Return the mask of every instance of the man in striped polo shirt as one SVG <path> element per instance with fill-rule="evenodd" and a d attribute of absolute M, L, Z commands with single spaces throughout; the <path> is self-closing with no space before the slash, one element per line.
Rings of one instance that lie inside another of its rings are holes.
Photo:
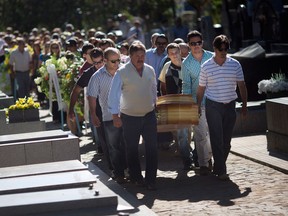
<path fill-rule="evenodd" d="M 210 138 L 214 161 L 213 173 L 221 180 L 229 180 L 229 177 L 227 173 L 226 162 L 231 146 L 231 141 L 233 129 L 236 120 L 235 101 L 238 97 L 236 91 L 237 85 L 239 89 L 242 102 L 242 107 L 241 114 L 246 118 L 247 110 L 247 91 L 244 79 L 243 71 L 240 63 L 236 60 L 227 56 L 227 51 L 230 45 L 229 40 L 226 35 L 218 35 L 213 42 L 213 48 L 215 53 L 213 57 L 204 63 L 201 67 L 199 82 L 199 86 L 197 90 L 197 101 L 199 108 L 199 112 L 201 115 L 201 102 L 205 92 L 206 100 L 206 116 L 210 134 Z"/>

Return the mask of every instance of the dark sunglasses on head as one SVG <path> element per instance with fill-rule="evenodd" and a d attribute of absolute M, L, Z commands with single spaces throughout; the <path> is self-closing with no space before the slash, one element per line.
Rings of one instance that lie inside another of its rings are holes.
<path fill-rule="evenodd" d="M 199 41 L 195 42 L 191 42 L 189 43 L 191 47 L 192 46 L 198 46 L 202 45 L 202 41 Z"/>
<path fill-rule="evenodd" d="M 120 63 L 121 60 L 119 59 L 115 59 L 117 60 L 110 60 L 111 63 L 115 64 L 116 62 Z"/>
<path fill-rule="evenodd" d="M 97 62 L 93 61 L 93 65 L 97 65 L 103 63 L 103 59 Z"/>

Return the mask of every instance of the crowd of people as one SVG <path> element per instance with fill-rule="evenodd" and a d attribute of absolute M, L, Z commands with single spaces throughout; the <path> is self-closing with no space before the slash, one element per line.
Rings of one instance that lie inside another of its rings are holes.
<path fill-rule="evenodd" d="M 45 96 L 36 90 L 34 81 L 35 77 L 40 76 L 38 69 L 49 59 L 53 57 L 58 58 L 65 55 L 67 59 L 74 60 L 79 58 L 84 60 L 71 90 L 67 113 L 69 123 L 71 131 L 75 131 L 75 122 L 77 115 L 75 108 L 79 95 L 84 89 L 87 100 L 93 139 L 97 143 L 98 153 L 104 153 L 109 169 L 114 172 L 112 176 L 119 184 L 130 182 L 146 187 L 150 190 L 156 190 L 158 156 L 157 151 L 158 144 L 157 119 L 155 108 L 158 96 L 170 94 L 190 94 L 199 107 L 199 124 L 190 128 L 180 129 L 173 135 L 179 146 L 179 151 L 183 161 L 184 169 L 198 169 L 200 174 L 204 176 L 212 173 L 222 180 L 228 180 L 226 162 L 230 149 L 230 143 L 234 124 L 236 120 L 235 101 L 238 97 L 236 90 L 238 85 L 241 98 L 243 102 L 242 115 L 246 115 L 247 92 L 242 69 L 239 62 L 227 56 L 230 42 L 226 35 L 220 35 L 214 38 L 213 44 L 214 52 L 204 50 L 202 34 L 197 30 L 177 33 L 186 34 L 186 38 L 176 38 L 171 42 L 166 34 L 156 33 L 151 36 L 151 48 L 146 48 L 140 23 L 138 19 L 130 29 L 122 23 L 123 27 L 125 40 L 118 44 L 116 35 L 112 32 L 106 33 L 90 29 L 86 35 L 79 31 L 74 31 L 73 25 L 68 24 L 63 32 L 58 28 L 50 32 L 44 28 L 40 30 L 35 28 L 27 35 L 18 33 L 9 28 L 0 37 L 6 50 L 7 56 L 3 59 L 2 64 L 7 63 L 10 76 L 11 93 L 17 98 L 30 96 L 31 91 L 37 91 L 39 101 L 44 100 Z M 145 145 L 145 155 L 146 161 L 145 176 L 143 176 L 138 152 L 139 141 L 141 136 Z M 191 128 L 195 145 L 191 146 Z M 129 172 L 129 179 L 125 172 L 126 168 Z"/>

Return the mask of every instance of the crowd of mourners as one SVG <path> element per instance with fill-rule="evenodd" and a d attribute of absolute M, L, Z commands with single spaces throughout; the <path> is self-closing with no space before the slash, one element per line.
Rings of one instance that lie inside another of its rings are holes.
<path fill-rule="evenodd" d="M 156 190 L 158 155 L 157 150 L 161 134 L 157 132 L 157 117 L 155 109 L 157 97 L 172 94 L 189 94 L 198 105 L 199 115 L 199 124 L 179 130 L 173 133 L 173 138 L 177 143 L 185 171 L 193 169 L 202 176 L 214 175 L 221 180 L 230 180 L 227 171 L 226 162 L 230 149 L 230 144 L 233 128 L 236 120 L 235 101 L 241 95 L 242 103 L 242 115 L 246 116 L 247 93 L 242 68 L 238 61 L 226 55 L 230 45 L 229 39 L 224 35 L 217 35 L 213 42 L 214 53 L 203 49 L 203 42 L 202 34 L 196 30 L 189 30 L 180 24 L 175 31 L 179 34 L 171 41 L 169 36 L 159 32 L 151 34 L 151 47 L 146 47 L 145 39 L 140 20 L 135 20 L 132 26 L 124 17 L 118 26 L 121 31 L 120 36 L 112 29 L 105 33 L 92 28 L 85 33 L 79 30 L 74 30 L 73 24 L 67 24 L 63 32 L 59 27 L 52 30 L 33 28 L 29 34 L 16 31 L 9 27 L 0 34 L 1 56 L 2 74 L 5 69 L 8 75 L 5 82 L 10 84 L 11 90 L 10 94 L 17 98 L 29 97 L 32 91 L 36 93 L 40 102 L 47 101 L 49 96 L 37 90 L 37 85 L 34 80 L 40 75 L 39 70 L 49 59 L 64 56 L 68 59 L 82 59 L 83 63 L 77 72 L 77 77 L 69 94 L 70 98 L 67 108 L 67 123 L 75 133 L 75 125 L 78 120 L 75 108 L 80 95 L 85 89 L 85 96 L 88 106 L 93 139 L 97 144 L 97 154 L 103 153 L 114 180 L 121 184 L 128 183 L 133 183 L 151 190 Z M 145 147 L 145 175 L 142 171 L 139 158 L 138 147 L 141 136 Z M 57 121 L 57 107 L 53 112 L 53 120 Z M 238 86 L 240 95 L 235 92 Z M 192 150 L 191 139 L 195 144 Z"/>

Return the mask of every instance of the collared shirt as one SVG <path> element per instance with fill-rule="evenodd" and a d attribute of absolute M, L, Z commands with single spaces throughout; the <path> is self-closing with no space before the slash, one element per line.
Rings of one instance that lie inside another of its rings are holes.
<path fill-rule="evenodd" d="M 209 51 L 203 50 L 203 55 L 201 61 L 202 62 L 197 61 L 193 56 L 191 52 L 187 58 L 185 58 L 182 64 L 181 72 L 180 77 L 182 80 L 182 93 L 185 94 L 191 94 L 194 101 L 197 102 L 196 96 L 199 83 L 199 76 L 202 64 L 213 56 L 213 53 Z M 203 96 L 202 104 L 203 106 L 204 101 L 205 101 Z"/>
<path fill-rule="evenodd" d="M 120 112 L 131 116 L 144 116 L 148 113 L 154 110 L 155 105 L 157 96 L 157 86 L 154 69 L 150 66 L 144 63 L 144 68 L 141 77 L 130 60 L 128 63 L 119 68 L 114 76 L 109 95 L 108 100 L 109 111 L 113 114 L 119 114 Z"/>
<path fill-rule="evenodd" d="M 103 121 L 108 121 L 112 120 L 112 115 L 108 110 L 108 96 L 112 81 L 113 77 L 107 70 L 105 66 L 103 66 L 97 71 L 93 74 L 89 82 L 88 86 L 87 95 L 92 97 L 99 98 L 99 103 L 102 109 L 102 113 Z"/>
<path fill-rule="evenodd" d="M 16 49 L 12 51 L 10 56 L 9 63 L 10 65 L 14 65 L 14 67 L 15 71 L 19 71 L 24 72 L 29 71 L 30 67 L 31 56 L 30 55 L 28 50 L 26 49 L 25 48 L 23 53 L 19 51 L 18 47 L 17 49 Z"/>
<path fill-rule="evenodd" d="M 226 57 L 226 60 L 222 66 L 219 65 L 215 62 L 214 57 L 207 61 L 201 66 L 201 70 L 200 74 L 199 83 L 200 86 L 206 86 L 205 93 L 206 97 L 211 100 L 222 103 L 228 103 L 234 100 L 238 97 L 236 91 L 238 81 L 244 81 L 244 77 L 242 68 L 240 63 L 236 60 L 230 57 Z"/>
<path fill-rule="evenodd" d="M 146 51 L 146 54 L 145 63 L 153 67 L 155 71 L 156 77 L 157 80 L 159 76 L 164 62 L 161 65 L 162 60 L 167 54 L 167 52 L 166 51 L 160 55 L 158 55 L 156 48 Z"/>

